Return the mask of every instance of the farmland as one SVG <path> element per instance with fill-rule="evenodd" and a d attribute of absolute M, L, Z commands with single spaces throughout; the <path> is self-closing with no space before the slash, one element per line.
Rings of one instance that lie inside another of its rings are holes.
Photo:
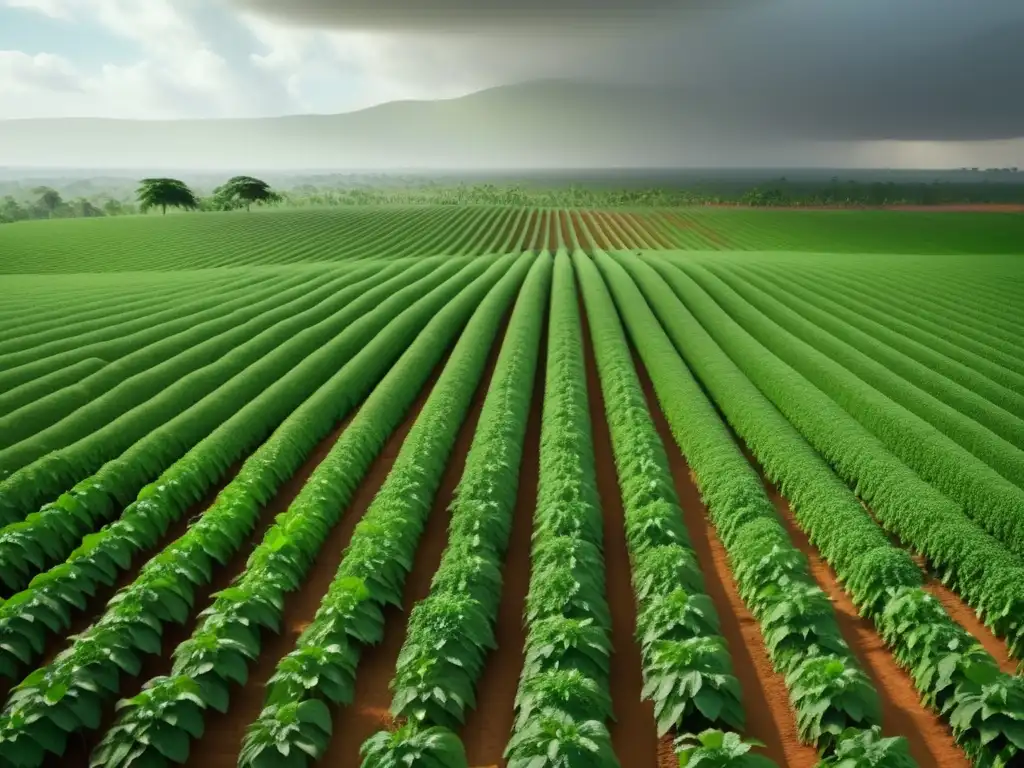
<path fill-rule="evenodd" d="M 665 768 L 676 765 L 801 768 L 1024 765 L 1024 299 L 1024 214 L 699 208 L 618 210 L 412 205 L 37 221 L 0 229 L 0 768 L 52 766 L 437 767 Z"/>

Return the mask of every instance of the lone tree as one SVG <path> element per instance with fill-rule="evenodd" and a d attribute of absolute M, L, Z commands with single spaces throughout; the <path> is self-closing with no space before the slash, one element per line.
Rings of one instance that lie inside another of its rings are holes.
<path fill-rule="evenodd" d="M 165 216 L 168 207 L 176 207 L 191 210 L 198 208 L 199 203 L 195 195 L 189 187 L 179 180 L 166 178 L 150 178 L 141 180 L 137 194 L 140 205 L 140 210 L 144 213 L 154 207 L 160 207 Z"/>
<path fill-rule="evenodd" d="M 39 208 L 46 212 L 48 218 L 52 218 L 55 211 L 62 205 L 63 201 L 61 195 L 55 190 L 49 187 L 42 186 L 35 189 L 34 193 L 40 196 L 37 204 Z"/>
<path fill-rule="evenodd" d="M 267 203 L 280 201 L 281 196 L 270 188 L 266 181 L 246 176 L 237 176 L 230 179 L 223 185 L 214 191 L 214 196 L 224 208 L 232 208 L 244 205 L 248 211 L 253 203 Z"/>

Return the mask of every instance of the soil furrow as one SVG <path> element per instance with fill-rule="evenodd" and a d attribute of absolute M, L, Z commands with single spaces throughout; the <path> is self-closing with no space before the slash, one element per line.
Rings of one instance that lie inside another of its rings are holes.
<path fill-rule="evenodd" d="M 252 550 L 258 543 L 276 515 L 285 511 L 316 467 L 328 453 L 347 424 L 347 419 L 318 444 L 296 473 L 280 488 L 275 496 L 262 511 L 256 529 L 246 545 L 237 553 L 226 566 L 215 567 L 213 579 L 207 587 L 198 591 L 188 621 L 184 624 L 172 624 L 165 626 L 161 641 L 162 653 L 158 656 L 144 656 L 140 674 L 123 678 L 121 684 L 121 695 L 127 697 L 137 693 L 143 684 L 154 677 L 169 674 L 173 661 L 171 655 L 176 647 L 190 637 L 198 624 L 198 614 L 212 603 L 211 595 L 227 587 L 241 573 Z M 89 755 L 107 729 L 114 723 L 115 713 L 112 707 L 107 707 L 100 729 L 69 742 L 65 755 L 54 766 L 87 766 Z M 216 494 L 204 501 L 204 511 L 214 501 Z"/>
<path fill-rule="evenodd" d="M 706 588 L 719 616 L 722 634 L 727 643 L 733 663 L 734 673 L 740 682 L 743 695 L 742 701 L 746 718 L 745 736 L 764 742 L 763 754 L 786 768 L 814 768 L 819 761 L 814 749 L 798 742 L 795 717 L 791 708 L 783 677 L 773 670 L 758 624 L 739 596 L 729 565 L 726 552 L 711 523 L 688 464 L 675 442 L 666 419 L 660 408 L 650 379 L 641 361 L 634 355 L 635 364 L 641 379 L 651 413 L 666 450 L 679 499 L 684 511 L 684 519 L 705 580 Z"/>
<path fill-rule="evenodd" d="M 378 730 L 392 726 L 390 682 L 394 675 L 398 656 L 406 637 L 407 620 L 414 605 L 426 597 L 448 540 L 448 528 L 451 517 L 449 507 L 462 474 L 500 349 L 507 322 L 507 316 L 493 346 L 482 378 L 451 452 L 410 572 L 405 582 L 402 610 L 389 605 L 385 612 L 384 636 L 381 643 L 363 650 L 357 671 L 353 703 L 335 710 L 332 741 L 323 758 L 323 763 L 340 768 L 358 768 L 361 764 L 360 749 L 365 740 Z"/>
<path fill-rule="evenodd" d="M 214 713 L 208 716 L 205 736 L 193 744 L 187 765 L 208 768 L 230 768 L 236 765 L 245 728 L 256 720 L 263 706 L 265 686 L 280 660 L 294 648 L 296 640 L 312 620 L 332 580 L 355 527 L 369 506 L 390 470 L 398 451 L 435 382 L 441 368 L 437 366 L 403 422 L 391 435 L 370 467 L 338 524 L 333 527 L 299 591 L 286 595 L 281 634 L 264 636 L 261 654 L 251 669 L 246 685 L 232 689 L 230 708 L 226 714 Z"/>
<path fill-rule="evenodd" d="M 840 585 L 834 572 L 798 525 L 788 502 L 767 478 L 755 461 L 751 463 L 759 473 L 765 488 L 795 546 L 808 557 L 813 578 L 832 602 L 841 632 L 862 669 L 867 673 L 878 692 L 881 705 L 883 730 L 886 736 L 899 735 L 907 738 L 912 756 L 919 766 L 931 765 L 946 768 L 969 768 L 970 762 L 955 742 L 952 733 L 941 719 L 923 705 L 909 675 L 898 665 L 870 619 L 859 616 L 853 602 Z"/>
<path fill-rule="evenodd" d="M 613 651 L 610 661 L 610 692 L 615 720 L 609 723 L 612 746 L 622 765 L 632 768 L 667 768 L 678 765 L 669 742 L 668 763 L 658 740 L 653 703 L 641 697 L 643 685 L 641 648 L 636 640 L 636 603 L 631 578 L 631 563 L 625 536 L 625 519 L 603 396 L 584 307 L 580 302 L 580 309 L 583 322 L 584 351 L 597 480 L 604 522 L 604 551 L 607 596 L 612 622 L 611 638 Z"/>
<path fill-rule="evenodd" d="M 538 488 L 541 420 L 547 341 L 546 331 L 541 339 L 534 389 L 527 424 L 519 473 L 519 485 L 509 543 L 502 571 L 502 592 L 495 632 L 498 648 L 489 655 L 476 688 L 476 706 L 468 715 L 460 734 L 465 747 L 468 765 L 472 768 L 489 768 L 506 765 L 503 755 L 511 733 L 514 717 L 514 703 L 524 658 L 525 631 L 523 617 L 530 576 L 531 533 Z"/>

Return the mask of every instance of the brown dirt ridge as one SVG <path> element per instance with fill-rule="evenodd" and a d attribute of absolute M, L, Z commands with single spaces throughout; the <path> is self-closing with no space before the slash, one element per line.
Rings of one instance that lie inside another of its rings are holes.
<path fill-rule="evenodd" d="M 640 359 L 634 354 L 635 365 L 644 388 L 651 414 L 665 447 L 678 496 L 684 511 L 686 525 L 706 582 L 708 593 L 719 616 L 722 632 L 732 657 L 734 672 L 741 685 L 746 722 L 745 736 L 765 743 L 762 754 L 786 768 L 813 768 L 820 763 L 816 751 L 798 741 L 796 724 L 783 678 L 772 667 L 758 624 L 739 596 L 724 547 L 715 533 L 688 464 L 675 442 L 666 419 L 660 408 L 650 379 Z"/>
<path fill-rule="evenodd" d="M 381 643 L 363 650 L 357 671 L 355 693 L 352 704 L 335 710 L 331 744 L 322 759 L 323 764 L 345 768 L 358 768 L 361 764 L 360 748 L 367 738 L 380 729 L 392 727 L 394 721 L 390 713 L 391 695 L 389 685 L 395 671 L 397 659 L 406 636 L 406 622 L 414 605 L 427 596 L 432 578 L 439 564 L 448 539 L 449 507 L 463 470 L 494 368 L 504 331 L 504 325 L 499 333 L 478 388 L 452 450 L 414 559 L 413 566 L 406 580 L 401 611 L 391 606 L 386 609 L 384 633 Z"/>
<path fill-rule="evenodd" d="M 539 477 L 540 438 L 547 341 L 545 332 L 541 340 L 535 381 L 519 473 L 519 485 L 509 542 L 502 571 L 502 591 L 495 630 L 497 648 L 488 657 L 476 688 L 477 706 L 468 715 L 460 734 L 466 751 L 468 765 L 472 768 L 487 768 L 506 765 L 503 755 L 511 734 L 514 718 L 514 703 L 522 670 L 526 635 L 523 617 L 531 570 L 531 542 L 533 515 L 536 506 Z"/>
<path fill-rule="evenodd" d="M 631 581 L 631 564 L 626 541 L 624 515 L 604 401 L 585 310 L 580 301 L 588 392 L 598 488 L 604 520 L 604 551 L 607 596 L 612 622 L 611 640 L 613 649 L 610 671 L 610 691 L 615 719 L 609 726 L 613 748 L 621 764 L 633 768 L 668 768 L 678 765 L 669 739 L 667 756 L 661 747 L 657 734 L 653 703 L 641 699 L 643 683 L 641 650 L 636 640 L 636 603 Z"/>
<path fill-rule="evenodd" d="M 332 529 L 299 590 L 286 597 L 281 634 L 264 636 L 260 655 L 250 672 L 247 684 L 231 691 L 229 711 L 225 714 L 215 713 L 208 717 L 205 736 L 193 743 L 187 765 L 205 768 L 230 768 L 236 766 L 243 736 L 247 726 L 256 720 L 263 706 L 265 686 L 280 660 L 293 649 L 297 639 L 312 620 L 333 578 L 356 525 L 362 518 L 390 470 L 404 440 L 434 385 L 443 364 L 437 366 L 401 425 L 391 435 L 369 469 L 338 524 Z"/>

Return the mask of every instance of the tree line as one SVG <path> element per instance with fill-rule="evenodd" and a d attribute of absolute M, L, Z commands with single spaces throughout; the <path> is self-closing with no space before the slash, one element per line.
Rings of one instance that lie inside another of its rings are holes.
<path fill-rule="evenodd" d="M 250 211 L 252 204 L 269 204 L 282 202 L 284 198 L 264 181 L 250 176 L 235 176 L 213 190 L 212 196 L 201 196 L 181 180 L 170 178 L 147 178 L 140 182 L 132 202 L 109 198 L 102 201 L 81 197 L 66 201 L 60 192 L 50 187 L 37 187 L 32 190 L 34 199 L 20 201 L 12 195 L 6 195 L 0 202 L 0 223 L 38 219 L 98 217 L 137 214 L 157 209 L 166 214 L 168 207 L 186 210 L 223 211 L 244 208 Z"/>
<path fill-rule="evenodd" d="M 292 207 L 392 204 L 466 205 L 471 204 L 525 206 L 614 208 L 625 207 L 669 207 L 736 204 L 759 207 L 926 205 L 986 203 L 1024 203 L 1024 181 L 871 181 L 780 178 L 758 182 L 725 179 L 693 180 L 685 184 L 629 188 L 574 184 L 533 185 L 516 183 L 416 182 L 412 181 L 357 183 L 336 180 L 322 184 L 303 183 L 289 189 L 273 190 L 265 181 L 249 176 L 235 176 L 203 196 L 180 180 L 169 178 L 143 179 L 133 197 L 128 190 L 122 190 L 123 199 L 107 199 L 102 195 L 65 200 L 58 191 L 47 187 L 34 188 L 32 200 L 19 200 L 10 194 L 0 200 L 0 223 L 34 219 L 126 215 L 170 208 L 204 211 L 225 211 L 260 205 L 276 205 Z"/>

